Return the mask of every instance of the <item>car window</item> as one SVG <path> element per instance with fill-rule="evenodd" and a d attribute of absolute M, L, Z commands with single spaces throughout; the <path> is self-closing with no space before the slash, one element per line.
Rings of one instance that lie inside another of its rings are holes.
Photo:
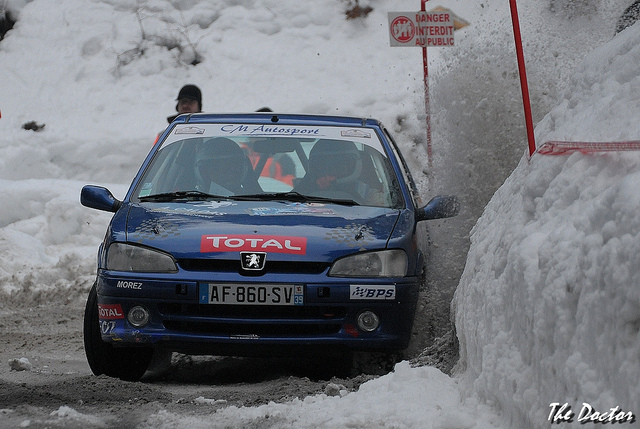
<path fill-rule="evenodd" d="M 322 128 L 312 136 L 302 135 L 252 135 L 247 127 L 245 132 L 224 132 L 225 128 L 218 124 L 196 130 L 198 137 L 173 133 L 169 139 L 162 143 L 134 189 L 133 200 L 154 195 L 195 191 L 207 194 L 228 197 L 294 192 L 306 196 L 352 201 L 360 205 L 383 207 L 403 207 L 403 201 L 395 171 L 374 131 L 346 130 L 335 127 Z M 299 127 L 311 135 L 314 129 Z"/>
<path fill-rule="evenodd" d="M 422 200 L 418 190 L 415 182 L 412 176 L 409 168 L 406 162 L 398 148 L 395 141 L 386 128 L 382 129 L 390 143 L 393 152 L 395 156 L 399 161 L 401 165 L 401 173 L 403 176 L 404 181 L 408 186 L 410 190 L 411 197 L 413 201 L 414 206 L 420 205 L 422 204 Z"/>

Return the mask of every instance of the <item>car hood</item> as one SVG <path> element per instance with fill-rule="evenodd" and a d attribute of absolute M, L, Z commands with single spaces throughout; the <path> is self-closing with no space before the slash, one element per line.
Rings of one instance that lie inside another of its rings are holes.
<path fill-rule="evenodd" d="M 142 203 L 129 205 L 126 220 L 127 241 L 159 249 L 170 253 L 176 258 L 236 258 L 239 251 L 268 252 L 271 260 L 322 261 L 332 261 L 341 256 L 360 250 L 384 249 L 391 236 L 401 211 L 397 209 L 345 205 L 279 202 L 215 201 L 198 201 L 171 203 Z"/>

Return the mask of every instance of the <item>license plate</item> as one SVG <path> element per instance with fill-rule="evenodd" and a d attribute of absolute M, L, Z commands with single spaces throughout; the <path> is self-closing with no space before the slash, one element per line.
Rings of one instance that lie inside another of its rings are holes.
<path fill-rule="evenodd" d="M 287 284 L 269 285 L 246 285 L 232 284 L 206 283 L 200 284 L 199 297 L 199 303 L 204 304 L 257 305 L 304 305 L 304 289 L 302 285 L 291 285 Z"/>

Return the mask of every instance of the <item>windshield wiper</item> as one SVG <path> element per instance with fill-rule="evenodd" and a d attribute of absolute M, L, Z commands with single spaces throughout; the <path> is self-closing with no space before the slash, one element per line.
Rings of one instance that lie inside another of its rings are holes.
<path fill-rule="evenodd" d="M 297 202 L 321 202 L 345 205 L 360 205 L 355 201 L 351 199 L 332 198 L 319 196 L 307 195 L 302 194 L 296 191 L 290 191 L 288 192 L 264 193 L 245 195 L 236 195 L 232 197 L 235 200 L 260 201 L 283 200 Z"/>
<path fill-rule="evenodd" d="M 139 202 L 148 202 L 152 201 L 157 202 L 166 202 L 178 200 L 196 200 L 219 199 L 228 199 L 229 197 L 225 196 L 208 194 L 203 192 L 194 190 L 188 191 L 180 191 L 156 194 L 139 197 Z"/>

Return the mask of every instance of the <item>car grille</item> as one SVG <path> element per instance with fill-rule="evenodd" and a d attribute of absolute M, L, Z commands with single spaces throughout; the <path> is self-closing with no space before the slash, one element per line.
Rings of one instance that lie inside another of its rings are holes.
<path fill-rule="evenodd" d="M 163 323 L 166 329 L 183 332 L 198 333 L 204 333 L 214 335 L 243 335 L 276 336 L 290 337 L 304 335 L 323 335 L 334 334 L 340 331 L 346 312 L 345 307 L 325 306 L 276 307 L 246 306 L 239 305 L 227 306 L 188 304 L 159 304 L 158 309 L 164 318 Z"/>
<path fill-rule="evenodd" d="M 242 272 L 240 260 L 201 259 L 179 259 L 177 262 L 182 269 L 189 271 L 218 272 Z M 330 264 L 319 262 L 302 262 L 280 261 L 267 261 L 264 269 L 259 272 L 262 274 L 267 273 L 288 273 L 311 274 L 320 274 L 329 268 Z"/>

